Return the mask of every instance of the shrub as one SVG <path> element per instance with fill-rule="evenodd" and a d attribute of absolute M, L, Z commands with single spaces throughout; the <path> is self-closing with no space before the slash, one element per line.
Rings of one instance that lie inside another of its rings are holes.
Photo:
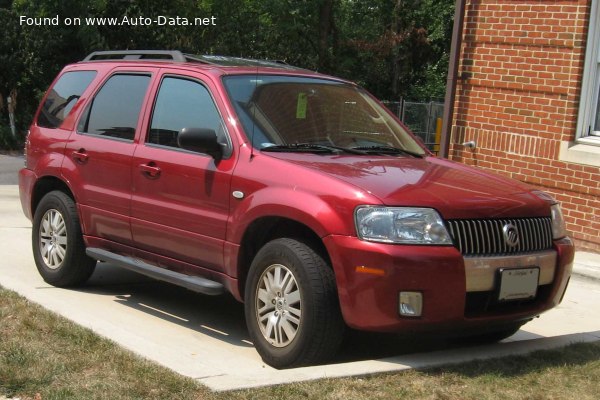
<path fill-rule="evenodd" d="M 22 136 L 18 131 L 16 137 L 13 136 L 10 127 L 2 124 L 0 127 L 0 150 L 16 150 L 22 148 L 23 142 Z"/>

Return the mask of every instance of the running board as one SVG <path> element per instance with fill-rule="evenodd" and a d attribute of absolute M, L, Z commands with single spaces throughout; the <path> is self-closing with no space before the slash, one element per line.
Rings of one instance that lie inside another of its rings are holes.
<path fill-rule="evenodd" d="M 200 277 L 187 275 L 151 265 L 141 260 L 116 254 L 99 248 L 86 248 L 86 254 L 91 258 L 102 261 L 109 262 L 119 267 L 148 276 L 152 278 L 180 286 L 192 291 L 208 295 L 219 295 L 225 292 L 224 286 L 217 282 Z"/>

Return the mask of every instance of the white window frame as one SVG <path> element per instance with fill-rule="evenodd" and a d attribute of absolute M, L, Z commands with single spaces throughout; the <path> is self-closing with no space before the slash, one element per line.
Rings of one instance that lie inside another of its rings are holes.
<path fill-rule="evenodd" d="M 577 143 L 583 144 L 600 146 L 600 126 L 594 126 L 599 113 L 600 77 L 600 0 L 592 0 L 591 4 L 589 25 L 581 93 L 579 112 L 577 124 Z"/>

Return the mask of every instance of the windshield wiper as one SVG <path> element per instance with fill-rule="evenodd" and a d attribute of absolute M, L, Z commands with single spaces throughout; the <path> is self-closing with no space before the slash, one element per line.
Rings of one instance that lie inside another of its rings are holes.
<path fill-rule="evenodd" d="M 418 158 L 422 158 L 423 155 L 415 152 L 404 149 L 394 147 L 390 146 L 380 145 L 375 145 L 373 146 L 360 146 L 351 148 L 354 150 L 362 151 L 369 154 L 406 154 Z"/>
<path fill-rule="evenodd" d="M 273 145 L 261 148 L 261 151 L 278 152 L 310 152 L 325 153 L 344 152 L 352 154 L 357 154 L 362 155 L 367 154 L 359 149 L 351 148 L 347 148 L 338 146 L 330 145 L 326 145 L 311 143 L 293 143 L 289 144 Z"/>

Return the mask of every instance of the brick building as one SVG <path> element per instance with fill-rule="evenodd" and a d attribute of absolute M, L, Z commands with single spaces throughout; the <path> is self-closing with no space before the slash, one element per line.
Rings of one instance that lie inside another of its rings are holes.
<path fill-rule="evenodd" d="M 503 174 L 531 184 L 551 193 L 561 202 L 569 230 L 579 249 L 600 252 L 600 0 L 531 0 L 525 1 L 463 0 L 465 8 L 460 48 L 448 158 Z M 461 144 L 468 141 L 476 141 L 476 147 L 472 150 Z"/>

